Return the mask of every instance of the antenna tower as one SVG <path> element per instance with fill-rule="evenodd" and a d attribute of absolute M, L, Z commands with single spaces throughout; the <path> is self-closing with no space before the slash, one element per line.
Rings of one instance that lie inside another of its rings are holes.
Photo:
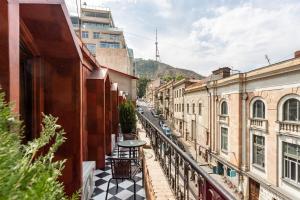
<path fill-rule="evenodd" d="M 156 39 L 155 44 L 156 50 L 155 57 L 156 63 L 159 59 L 160 62 L 160 57 L 158 47 L 157 33 L 157 27 L 156 29 Z"/>

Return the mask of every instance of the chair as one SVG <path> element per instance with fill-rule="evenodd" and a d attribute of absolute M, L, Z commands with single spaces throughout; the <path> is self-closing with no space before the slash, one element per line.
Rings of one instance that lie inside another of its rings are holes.
<path fill-rule="evenodd" d="M 136 181 L 132 178 L 140 171 L 140 167 L 138 165 L 134 165 L 134 164 L 137 159 L 135 158 L 109 158 L 108 160 L 112 161 L 111 162 L 111 169 L 112 177 L 108 182 L 105 200 L 106 200 L 108 195 L 109 187 L 111 180 L 115 179 L 116 180 L 116 184 L 117 186 L 116 191 L 118 191 L 118 180 L 132 180 L 134 184 L 134 200 L 136 199 Z"/>

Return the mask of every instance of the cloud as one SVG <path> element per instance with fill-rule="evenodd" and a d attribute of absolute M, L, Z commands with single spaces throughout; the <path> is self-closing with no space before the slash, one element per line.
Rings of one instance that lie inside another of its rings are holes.
<path fill-rule="evenodd" d="M 267 53 L 273 63 L 284 56 L 292 56 L 293 52 L 300 47 L 300 40 L 296 38 L 300 35 L 299 20 L 300 22 L 300 4 L 281 5 L 273 9 L 266 9 L 255 6 L 251 4 L 245 4 L 230 9 L 225 7 L 221 7 L 213 11 L 211 17 L 203 17 L 193 23 L 193 27 L 189 39 L 194 45 L 190 47 L 200 55 L 199 62 L 200 65 L 206 65 L 211 68 L 226 65 L 244 70 L 248 70 L 258 65 L 263 65 L 267 63 L 264 57 Z"/>
<path fill-rule="evenodd" d="M 207 75 L 213 70 L 219 67 L 226 66 L 231 66 L 242 71 L 246 71 L 258 67 L 266 65 L 265 55 L 268 55 L 272 63 L 292 57 L 294 51 L 300 49 L 300 42 L 299 38 L 300 32 L 300 2 L 297 0 L 286 0 L 288 1 L 275 0 L 269 3 L 263 0 L 242 1 L 237 0 L 223 1 L 175 0 L 104 0 L 99 3 L 99 0 L 86 0 L 88 5 L 98 5 L 111 8 L 115 23 L 118 26 L 124 28 L 126 38 L 128 46 L 134 49 L 135 56 L 139 57 L 155 59 L 155 28 L 158 27 L 159 37 L 159 48 L 161 57 L 163 62 L 176 66 L 191 69 L 202 74 Z M 74 9 L 75 0 L 66 0 Z"/>

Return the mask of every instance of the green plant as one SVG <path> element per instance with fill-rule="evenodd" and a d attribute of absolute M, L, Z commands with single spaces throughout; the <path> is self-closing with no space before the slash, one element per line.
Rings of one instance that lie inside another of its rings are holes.
<path fill-rule="evenodd" d="M 22 144 L 23 125 L 16 114 L 12 112 L 12 105 L 4 102 L 4 94 L 0 92 L 0 200 L 16 200 L 20 199 L 25 200 L 63 200 L 68 198 L 64 192 L 64 189 L 62 183 L 58 181 L 58 179 L 64 166 L 65 160 L 57 161 L 53 161 L 54 155 L 60 145 L 65 141 L 64 132 L 59 125 L 56 124 L 57 118 L 50 115 L 48 116 L 44 116 L 40 137 L 31 141 L 26 144 Z M 72 199 L 75 199 L 77 195 L 73 195 Z M 46 153 L 44 149 L 48 149 Z"/>
<path fill-rule="evenodd" d="M 138 91 L 137 91 L 139 99 L 140 98 L 141 98 L 145 95 L 146 91 L 147 84 L 151 81 L 151 80 L 145 77 L 142 77 L 138 80 L 137 85 Z"/>
<path fill-rule="evenodd" d="M 135 131 L 136 127 L 136 122 L 135 107 L 132 102 L 127 100 L 121 104 L 120 103 L 119 112 L 119 117 L 121 128 L 122 133 L 131 133 Z"/>

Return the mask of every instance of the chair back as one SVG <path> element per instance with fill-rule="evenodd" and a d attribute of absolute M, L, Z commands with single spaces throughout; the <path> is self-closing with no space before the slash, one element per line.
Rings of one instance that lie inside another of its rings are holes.
<path fill-rule="evenodd" d="M 122 158 L 111 158 L 111 164 L 112 178 L 119 179 L 127 179 L 131 178 L 131 163 L 132 159 Z"/>

